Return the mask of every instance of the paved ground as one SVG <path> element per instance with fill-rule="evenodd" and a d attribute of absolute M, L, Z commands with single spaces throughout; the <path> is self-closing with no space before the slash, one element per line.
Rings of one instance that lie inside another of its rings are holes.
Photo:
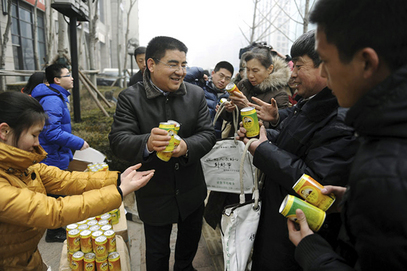
<path fill-rule="evenodd" d="M 198 251 L 194 261 L 194 267 L 200 271 L 219 271 L 223 270 L 223 266 L 222 247 L 219 230 L 215 231 L 211 227 L 204 223 L 201 240 L 200 241 Z M 127 221 L 129 239 L 131 263 L 131 271 L 145 271 L 145 250 L 143 226 L 142 225 L 131 221 Z M 39 249 L 45 262 L 50 265 L 53 271 L 59 270 L 60 260 L 62 249 L 62 243 L 45 243 L 45 234 L 39 245 Z M 171 238 L 171 245 L 172 253 L 175 247 L 176 230 L 176 225 L 175 224 Z M 173 260 L 173 253 L 170 260 L 170 271 L 172 270 Z"/>

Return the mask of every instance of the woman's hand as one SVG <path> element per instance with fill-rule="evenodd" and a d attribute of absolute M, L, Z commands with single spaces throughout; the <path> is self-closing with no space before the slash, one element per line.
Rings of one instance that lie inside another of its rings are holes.
<path fill-rule="evenodd" d="M 135 191 L 146 185 L 151 178 L 153 177 L 155 170 L 141 171 L 137 171 L 141 166 L 140 162 L 139 164 L 130 167 L 125 170 L 121 175 L 121 182 L 120 186 L 119 186 L 122 191 L 124 197 L 130 193 Z"/>
<path fill-rule="evenodd" d="M 237 105 L 239 109 L 241 109 L 249 106 L 249 102 L 245 95 L 243 93 L 239 92 L 234 92 L 232 96 L 231 94 L 229 97 L 231 101 L 232 101 L 234 105 Z"/>

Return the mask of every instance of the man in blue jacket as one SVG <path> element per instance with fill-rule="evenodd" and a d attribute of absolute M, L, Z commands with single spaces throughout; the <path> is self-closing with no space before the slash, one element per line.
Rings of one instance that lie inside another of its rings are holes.
<path fill-rule="evenodd" d="M 193 67 L 189 68 L 186 75 L 184 80 L 187 82 L 193 83 L 201 87 L 205 92 L 205 96 L 212 122 L 216 113 L 216 108 L 222 98 L 228 98 L 229 95 L 225 88 L 231 81 L 234 71 L 233 65 L 226 61 L 222 61 L 217 63 L 209 78 L 205 73 L 203 69 L 199 67 Z M 215 132 L 217 138 L 221 138 L 221 132 L 223 120 L 220 116 L 215 125 Z"/>
<path fill-rule="evenodd" d="M 71 119 L 69 109 L 67 104 L 69 103 L 68 98 L 70 94 L 68 90 L 73 88 L 73 79 L 69 71 L 64 65 L 58 64 L 54 64 L 47 67 L 45 71 L 47 80 L 51 85 L 41 84 L 37 85 L 33 90 L 31 96 L 38 100 L 48 114 L 49 119 L 39 137 L 40 144 L 48 154 L 47 158 L 42 162 L 48 165 L 57 167 L 63 170 L 67 169 L 70 161 L 74 158 L 71 149 L 76 150 L 82 150 L 89 147 L 88 143 L 81 138 L 71 133 Z M 62 228 L 47 231 L 46 242 L 63 242 L 66 238 L 66 231 Z"/>

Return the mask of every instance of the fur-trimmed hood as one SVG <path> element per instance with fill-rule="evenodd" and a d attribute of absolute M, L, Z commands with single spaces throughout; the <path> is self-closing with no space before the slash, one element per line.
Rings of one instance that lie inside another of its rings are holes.
<path fill-rule="evenodd" d="M 274 89 L 283 87 L 287 85 L 291 75 L 291 70 L 286 61 L 281 58 L 277 56 L 272 58 L 274 68 L 272 73 L 263 82 L 256 86 L 261 92 L 264 92 L 270 89 L 270 88 Z M 247 79 L 247 75 L 245 72 L 243 79 Z"/>

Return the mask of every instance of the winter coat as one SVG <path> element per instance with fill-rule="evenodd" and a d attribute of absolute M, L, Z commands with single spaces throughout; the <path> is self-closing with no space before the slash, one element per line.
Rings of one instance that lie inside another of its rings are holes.
<path fill-rule="evenodd" d="M 128 85 L 131 86 L 137 83 L 137 82 L 141 82 L 143 79 L 143 74 L 141 70 L 140 69 L 137 73 L 132 76 Z"/>
<path fill-rule="evenodd" d="M 216 112 L 216 107 L 220 102 L 220 100 L 224 98 L 227 99 L 229 98 L 229 93 L 225 90 L 217 90 L 213 83 L 211 78 L 204 82 L 198 79 L 202 78 L 204 73 L 202 68 L 196 67 L 189 68 L 186 76 L 185 77 L 184 81 L 197 85 L 203 89 L 205 93 L 205 96 L 211 119 L 213 122 Z M 216 138 L 221 138 L 221 132 L 223 122 L 223 118 L 220 116 L 214 126 L 215 130 Z"/>
<path fill-rule="evenodd" d="M 254 245 L 253 260 L 253 271 L 260 270 L 301 270 L 294 258 L 295 246 L 289 241 L 286 218 L 279 213 L 280 206 L 287 193 L 299 197 L 292 188 L 295 183 L 305 172 L 323 185 L 346 185 L 352 160 L 358 145 L 352 129 L 344 124 L 344 120 L 347 109 L 339 107 L 336 99 L 332 94 L 330 89 L 326 88 L 305 103 L 300 100 L 296 107 L 279 110 L 281 122 L 277 130 L 268 130 L 268 141 L 261 143 L 257 148 L 254 154 L 253 164 L 266 174 L 262 195 L 262 204 L 260 221 Z M 327 215 L 324 225 L 319 232 L 334 245 L 340 226 L 340 218 L 338 214 Z"/>
<path fill-rule="evenodd" d="M 359 137 L 361 143 L 354 160 L 349 180 L 349 185 L 343 201 L 344 203 L 342 211 L 346 232 L 358 255 L 356 270 L 406 270 L 407 260 L 407 187 L 407 131 L 406 127 L 407 119 L 407 66 L 404 66 L 367 93 L 349 110 L 346 119 L 346 123 L 354 128 Z M 333 252 L 323 240 L 318 240 L 314 236 L 310 236 L 301 241 L 296 251 L 296 258 L 306 270 L 355 270 L 345 263 L 343 259 Z"/>
<path fill-rule="evenodd" d="M 210 151 L 216 140 L 210 118 L 204 94 L 201 88 L 188 83 L 182 83 L 178 91 L 165 93 L 166 95 L 151 83 L 149 72 L 145 72 L 143 83 L 139 82 L 120 93 L 112 127 L 109 137 L 111 149 L 116 156 L 130 163 L 142 163 L 141 170 L 155 169 L 155 174 L 148 184 L 136 193 L 137 203 L 139 214 L 144 223 L 152 225 L 163 225 L 177 222 L 179 218 L 184 219 L 202 205 L 207 193 L 206 186 L 200 162 L 200 158 Z M 146 145 L 152 128 L 158 127 L 160 122 L 165 122 L 169 120 L 175 120 L 181 124 L 178 134 L 186 143 L 188 148 L 188 157 L 171 158 L 167 163 L 157 157 L 155 152 L 151 154 L 145 160 Z"/>
<path fill-rule="evenodd" d="M 92 216 L 96 216 L 119 207 L 121 203 L 121 197 L 117 189 L 118 173 L 112 171 L 102 172 L 94 174 L 82 172 L 66 172 L 39 162 L 45 158 L 46 154 L 42 147 L 37 147 L 34 152 L 28 152 L 0 142 L 0 189 L 1 193 L 0 202 L 0 270 L 42 270 L 42 260 L 37 247 L 39 242 L 47 228 L 56 228 L 80 221 Z M 48 193 L 66 195 L 77 195 L 56 199 L 45 195 Z"/>
<path fill-rule="evenodd" d="M 69 103 L 68 98 L 70 94 L 67 90 L 56 84 L 50 84 L 51 87 L 59 92 L 55 92 L 44 84 L 38 84 L 33 90 L 31 95 L 38 100 L 50 118 L 43 131 L 39 136 L 40 144 L 48 154 L 44 164 L 55 166 L 61 169 L 67 169 L 69 164 L 73 157 L 71 149 L 74 150 L 80 150 L 84 144 L 84 140 L 72 134 L 70 113 L 67 104 Z"/>

